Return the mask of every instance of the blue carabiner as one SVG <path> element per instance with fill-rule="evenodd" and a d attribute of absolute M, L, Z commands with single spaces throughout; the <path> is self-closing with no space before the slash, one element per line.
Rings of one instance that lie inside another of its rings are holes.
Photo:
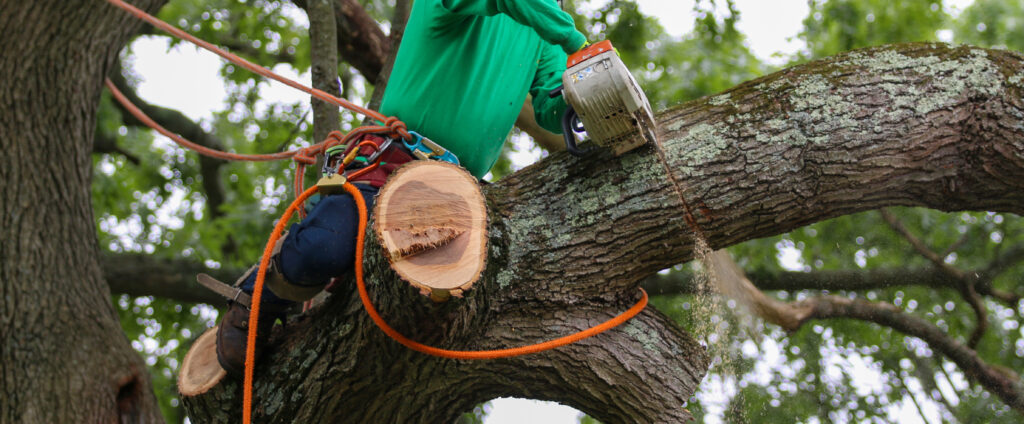
<path fill-rule="evenodd" d="M 429 139 L 413 131 L 408 132 L 414 137 L 411 142 L 403 139 L 402 142 L 417 159 L 433 159 L 448 162 L 456 165 L 460 165 L 458 158 L 448 150 Z"/>

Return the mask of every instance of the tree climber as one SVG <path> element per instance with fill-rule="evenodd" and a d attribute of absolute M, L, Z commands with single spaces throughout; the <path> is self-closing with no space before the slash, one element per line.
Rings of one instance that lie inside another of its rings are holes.
<path fill-rule="evenodd" d="M 528 93 L 532 94 L 536 120 L 543 128 L 561 134 L 560 120 L 567 106 L 561 95 L 552 99 L 548 93 L 560 86 L 568 55 L 584 47 L 587 39 L 577 30 L 570 15 L 562 10 L 557 0 L 423 0 L 415 1 L 380 109 L 381 113 L 401 119 L 409 129 L 436 142 L 458 157 L 460 164 L 478 178 L 486 174 L 499 157 L 504 142 Z M 288 234 L 275 246 L 260 307 L 259 334 L 268 334 L 276 319 L 297 302 L 311 299 L 327 285 L 331 278 L 342 275 L 353 267 L 358 215 L 353 199 L 346 195 L 329 195 L 318 202 L 301 222 L 292 225 Z M 249 312 L 246 304 L 236 300 L 232 300 L 219 326 L 217 337 L 217 361 L 231 374 L 239 377 L 243 374 Z M 381 156 L 385 165 L 354 180 L 369 208 L 388 175 L 400 164 L 413 159 L 400 149 L 387 149 Z M 251 293 L 255 285 L 256 265 L 235 283 L 245 293 Z M 380 146 L 386 139 L 369 134 L 362 139 Z M 369 156 L 375 149 L 366 145 L 359 152 Z"/>

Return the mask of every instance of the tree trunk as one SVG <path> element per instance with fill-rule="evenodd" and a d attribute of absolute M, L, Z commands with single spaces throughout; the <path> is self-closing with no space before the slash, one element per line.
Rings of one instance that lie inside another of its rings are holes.
<path fill-rule="evenodd" d="M 393 275 L 377 248 L 368 248 L 367 272 L 371 295 L 382 314 L 398 330 L 421 342 L 456 349 L 482 349 L 522 345 L 573 332 L 609 318 L 636 300 L 638 283 L 657 271 L 693 258 L 694 238 L 685 216 L 689 208 L 713 249 L 777 234 L 832 217 L 890 205 L 925 206 L 942 210 L 988 210 L 1024 213 L 1024 58 L 1017 53 L 931 44 L 909 44 L 856 51 L 749 81 L 719 96 L 700 99 L 659 114 L 660 134 L 673 175 L 682 185 L 683 205 L 652 149 L 641 149 L 617 158 L 604 151 L 579 159 L 559 152 L 484 189 L 489 209 L 490 250 L 485 275 L 464 298 L 435 306 Z M 709 366 L 703 348 L 652 307 L 623 326 L 577 344 L 533 356 L 481 362 L 443 360 L 412 352 L 385 337 L 368 319 L 348 283 L 321 307 L 274 332 L 271 351 L 257 364 L 254 418 L 267 422 L 446 422 L 479 402 L 498 396 L 518 396 L 558 401 L 577 408 L 604 422 L 680 422 L 690 417 L 683 407 Z M 193 422 L 229 421 L 240 415 L 238 382 L 228 381 L 200 397 L 184 399 Z"/>
<path fill-rule="evenodd" d="M 0 229 L 0 312 L 0 422 L 22 423 L 123 422 L 150 422 L 163 421 L 152 392 L 146 367 L 124 337 L 101 272 L 90 192 L 92 164 L 91 154 L 97 107 L 104 77 L 131 34 L 141 26 L 135 19 L 101 1 L 4 1 L 0 6 L 0 111 Z M 164 2 L 160 0 L 137 0 L 133 2 L 152 11 Z"/>

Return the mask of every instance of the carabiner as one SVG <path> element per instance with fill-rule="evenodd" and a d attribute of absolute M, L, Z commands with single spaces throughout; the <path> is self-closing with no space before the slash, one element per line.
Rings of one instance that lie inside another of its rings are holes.
<path fill-rule="evenodd" d="M 413 131 L 408 131 L 413 137 L 413 142 L 403 140 L 403 143 L 417 159 L 434 159 L 460 165 L 458 158 L 453 154 L 442 146 L 423 136 Z"/>
<path fill-rule="evenodd" d="M 340 144 L 329 147 L 325 150 L 323 154 L 324 159 L 321 171 L 321 175 L 328 175 L 340 173 L 343 165 L 340 160 L 333 170 L 331 166 L 330 166 L 332 158 L 336 156 L 344 153 L 348 146 L 344 144 Z"/>
<path fill-rule="evenodd" d="M 377 146 L 377 148 L 375 152 L 367 158 L 367 164 L 371 164 L 375 163 L 382 154 L 390 147 L 394 140 L 392 137 L 387 137 L 384 142 Z"/>

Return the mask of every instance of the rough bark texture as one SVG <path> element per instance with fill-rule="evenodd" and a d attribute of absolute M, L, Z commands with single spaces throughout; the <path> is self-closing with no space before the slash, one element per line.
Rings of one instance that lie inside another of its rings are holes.
<path fill-rule="evenodd" d="M 336 96 L 340 96 L 340 89 L 338 75 L 338 49 L 333 0 L 307 0 L 307 14 L 309 18 L 311 47 L 311 70 L 313 87 L 319 89 Z M 314 140 L 318 142 L 326 140 L 329 133 L 340 129 L 340 112 L 337 106 L 312 98 Z"/>
<path fill-rule="evenodd" d="M 942 210 L 1024 211 L 1024 58 L 1012 52 L 930 44 L 910 44 L 857 51 L 790 69 L 741 85 L 721 95 L 697 100 L 659 114 L 660 132 L 672 170 L 713 249 L 785 232 L 816 221 L 888 205 L 924 206 Z M 461 300 L 435 305 L 417 295 L 389 271 L 378 249 L 368 248 L 367 276 L 374 303 L 394 327 L 415 339 L 438 346 L 475 349 L 525 344 L 576 330 L 608 318 L 635 301 L 637 284 L 659 270 L 692 259 L 694 239 L 681 211 L 685 210 L 652 149 L 639 149 L 618 158 L 604 151 L 579 159 L 559 152 L 486 188 L 490 220 L 490 250 L 484 278 Z M 273 348 L 257 366 L 255 418 L 268 422 L 446 422 L 476 403 L 500 395 L 555 400 L 577 408 L 605 422 L 679 422 L 689 417 L 682 407 L 703 376 L 708 363 L 702 348 L 652 307 L 624 326 L 578 344 L 534 356 L 484 362 L 442 360 L 409 351 L 387 338 L 370 323 L 347 283 L 327 303 L 273 334 Z M 229 382 L 185 403 L 194 422 L 227 421 L 239 415 L 240 394 L 237 383 Z"/>
<path fill-rule="evenodd" d="M 96 113 L 103 79 L 130 34 L 141 26 L 136 20 L 100 1 L 0 1 L 0 111 L 0 241 L 0 345 L 0 422 L 22 423 L 93 422 L 156 422 L 162 420 L 151 389 L 147 370 L 122 333 L 101 272 L 90 194 L 92 147 Z M 138 0 L 133 3 L 154 12 L 161 0 Z"/>

